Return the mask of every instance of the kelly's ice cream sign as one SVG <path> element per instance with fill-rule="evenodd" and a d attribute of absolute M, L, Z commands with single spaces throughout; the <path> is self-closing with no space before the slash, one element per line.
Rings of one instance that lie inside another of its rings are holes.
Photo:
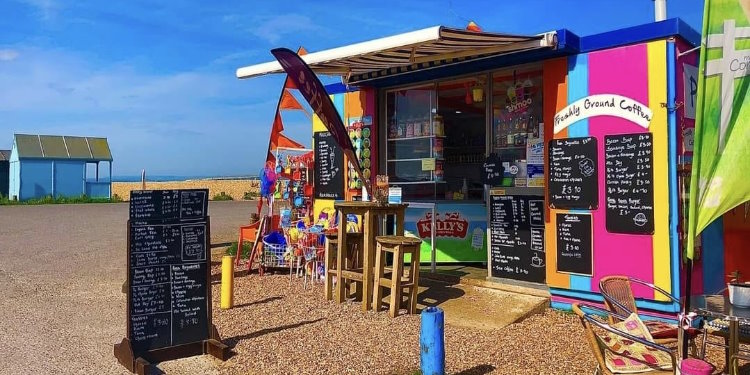
<path fill-rule="evenodd" d="M 438 213 L 436 214 L 435 221 L 435 237 L 444 237 L 465 238 L 467 234 L 469 223 L 459 212 L 454 212 L 452 213 L 446 213 L 443 217 Z M 428 212 L 423 218 L 417 221 L 417 229 L 420 238 L 431 238 L 432 214 Z"/>
<path fill-rule="evenodd" d="M 409 207 L 406 211 L 404 228 L 406 232 L 422 239 L 421 253 L 422 259 L 431 259 L 433 245 L 434 245 L 436 262 L 484 262 L 487 258 L 486 235 L 487 226 L 485 205 L 479 204 L 462 204 L 438 203 L 435 208 Z M 434 244 L 431 243 L 433 239 L 432 227 L 434 221 Z"/>

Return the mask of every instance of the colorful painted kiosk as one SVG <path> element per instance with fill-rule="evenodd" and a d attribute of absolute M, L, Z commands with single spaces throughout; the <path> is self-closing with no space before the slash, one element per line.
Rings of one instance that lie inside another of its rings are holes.
<path fill-rule="evenodd" d="M 407 211 L 406 230 L 424 239 L 422 259 L 430 259 L 430 230 L 434 212 L 436 261 L 486 263 L 489 281 L 546 286 L 551 292 L 554 306 L 566 308 L 575 300 L 601 301 L 597 285 L 603 275 L 627 275 L 649 281 L 679 297 L 681 288 L 681 251 L 689 171 L 697 75 L 697 51 L 700 35 L 677 18 L 584 37 L 565 29 L 532 36 L 508 35 L 437 27 L 305 55 L 304 59 L 317 73 L 341 75 L 346 83 L 327 87 L 350 132 L 366 175 L 387 174 L 392 185 L 402 188 L 402 201 L 424 203 Z M 331 206 L 335 200 L 357 199 L 361 187 L 339 154 L 329 170 L 317 172 L 335 177 L 315 187 L 315 211 Z M 668 304 L 648 290 L 635 288 L 639 306 L 658 313 L 675 313 L 679 307 Z M 697 262 L 698 284 L 723 280 L 724 269 L 712 263 L 708 268 Z M 237 75 L 242 78 L 281 71 L 277 62 L 239 68 Z M 323 144 L 327 153 L 337 151 L 327 143 L 325 128 L 315 118 L 313 126 L 317 159 Z"/>

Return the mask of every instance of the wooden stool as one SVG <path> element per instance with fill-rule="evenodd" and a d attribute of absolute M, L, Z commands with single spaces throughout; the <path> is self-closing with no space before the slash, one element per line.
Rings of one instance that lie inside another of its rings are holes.
<path fill-rule="evenodd" d="M 389 316 L 397 317 L 401 303 L 401 293 L 403 288 L 409 288 L 407 296 L 408 310 L 411 315 L 416 313 L 417 298 L 419 283 L 419 265 L 421 240 L 417 238 L 401 236 L 377 236 L 376 240 L 377 244 L 376 252 L 373 303 L 373 311 L 380 311 L 383 297 L 382 287 L 391 288 Z M 389 278 L 385 277 L 385 253 L 393 253 L 393 268 Z M 405 254 L 410 254 L 410 267 L 408 276 L 404 278 L 402 274 L 404 267 L 404 258 Z"/>
<path fill-rule="evenodd" d="M 361 277 L 359 280 L 352 280 L 352 278 L 340 277 L 337 266 L 336 257 L 338 246 L 338 236 L 336 232 L 326 234 L 325 256 L 324 265 L 325 269 L 324 294 L 326 300 L 333 300 L 334 291 L 333 290 L 333 278 L 337 276 L 337 282 L 350 282 L 349 286 L 354 282 L 361 283 Z M 349 243 L 349 250 L 345 258 L 346 262 L 344 270 L 351 270 L 352 268 L 361 267 L 362 238 L 363 239 L 362 235 L 357 233 L 348 233 Z M 357 289 L 357 293 L 361 293 L 361 284 Z"/>

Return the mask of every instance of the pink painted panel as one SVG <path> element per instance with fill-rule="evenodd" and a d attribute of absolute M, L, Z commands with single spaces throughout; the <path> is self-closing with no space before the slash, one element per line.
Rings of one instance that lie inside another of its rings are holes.
<path fill-rule="evenodd" d="M 625 119 L 607 116 L 589 118 L 589 135 L 597 138 L 599 151 L 598 155 L 599 201 L 599 208 L 593 211 L 594 241 L 594 273 L 592 290 L 598 291 L 599 278 L 609 275 L 626 275 L 653 282 L 653 243 L 652 236 L 611 233 L 606 230 L 605 158 L 604 160 L 605 135 L 629 133 L 644 133 L 649 131 Z M 646 44 L 636 45 L 590 53 L 589 58 L 589 95 L 604 94 L 617 94 L 631 98 L 647 106 L 649 102 L 648 85 L 648 61 Z M 652 299 L 654 293 L 645 288 L 634 286 L 634 292 L 637 297 Z"/>

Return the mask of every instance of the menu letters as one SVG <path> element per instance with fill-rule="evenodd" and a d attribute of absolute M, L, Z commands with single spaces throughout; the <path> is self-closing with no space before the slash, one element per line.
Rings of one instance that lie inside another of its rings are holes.
<path fill-rule="evenodd" d="M 593 276 L 592 247 L 592 219 L 591 214 L 565 213 L 556 213 L 557 259 L 557 271 L 560 272 Z"/>
<path fill-rule="evenodd" d="M 549 142 L 549 208 L 572 209 L 596 209 L 598 205 L 598 174 L 597 139 L 592 137 L 578 138 L 554 139 Z"/>
<path fill-rule="evenodd" d="M 130 217 L 128 232 L 129 289 L 128 298 L 129 319 L 128 336 L 135 353 L 201 341 L 210 338 L 210 300 L 208 296 L 208 250 L 209 239 L 207 213 L 207 190 L 168 190 L 164 191 L 135 191 L 131 192 Z"/>
<path fill-rule="evenodd" d="M 618 233 L 641 234 L 654 234 L 653 159 L 653 142 L 651 133 L 639 133 L 609 136 L 605 136 L 606 200 L 606 227 L 609 232 Z"/>
<path fill-rule="evenodd" d="M 493 277 L 506 278 L 541 283 L 545 282 L 545 273 L 543 201 L 543 197 L 494 195 L 490 196 L 490 205 L 489 242 L 491 258 L 491 273 Z"/>
<path fill-rule="evenodd" d="M 315 163 L 314 184 L 315 194 L 316 198 L 329 199 L 344 199 L 344 157 L 341 149 L 330 132 L 314 132 Z"/>

